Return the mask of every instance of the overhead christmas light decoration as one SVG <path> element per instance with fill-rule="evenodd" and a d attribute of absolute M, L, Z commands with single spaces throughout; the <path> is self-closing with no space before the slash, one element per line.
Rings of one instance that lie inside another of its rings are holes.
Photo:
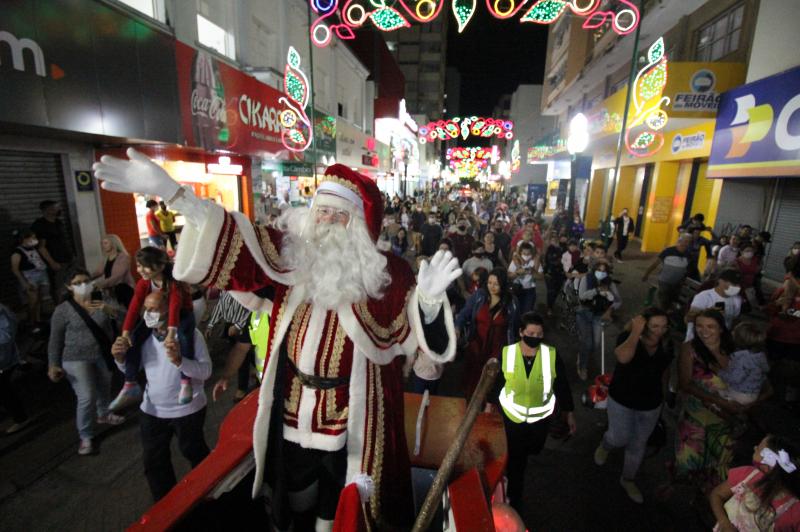
<path fill-rule="evenodd" d="M 354 29 L 360 27 L 369 19 L 375 27 L 382 31 L 389 32 L 411 26 L 409 19 L 422 24 L 431 22 L 438 18 L 445 3 L 449 2 L 459 33 L 463 32 L 474 17 L 479 0 L 344 0 L 340 7 L 340 0 L 309 0 L 312 9 L 319 17 L 310 28 L 311 38 L 316 46 L 324 47 L 330 44 L 333 34 L 344 40 L 355 39 Z M 602 0 L 535 0 L 533 4 L 518 20 L 523 23 L 553 24 L 569 9 L 573 15 L 584 18 L 583 29 L 598 29 L 608 24 L 616 34 L 625 35 L 633 31 L 640 22 L 640 14 L 637 7 L 629 0 L 616 0 L 613 9 L 601 9 Z M 485 0 L 486 8 L 493 17 L 504 20 L 516 17 L 523 7 L 529 5 L 529 0 Z"/>
<path fill-rule="evenodd" d="M 287 55 L 287 62 L 284 75 L 284 89 L 286 96 L 279 97 L 279 102 L 287 107 L 279 113 L 279 118 L 282 128 L 281 136 L 284 146 L 291 151 L 298 152 L 305 151 L 310 145 L 313 139 L 313 128 L 305 110 L 310 96 L 310 86 L 306 76 L 300 68 L 301 58 L 295 48 L 290 46 Z M 334 4 L 336 0 L 330 1 Z M 318 1 L 324 4 L 323 0 Z"/>
<path fill-rule="evenodd" d="M 659 131 L 668 123 L 668 115 L 660 106 L 669 104 L 670 98 L 662 94 L 668 78 L 668 64 L 663 36 L 651 45 L 647 53 L 648 64 L 640 70 L 634 80 L 632 91 L 632 109 L 633 117 L 625 130 L 625 143 L 627 151 L 632 155 L 638 157 L 648 157 L 659 151 L 664 143 L 664 136 Z M 637 135 L 634 140 L 630 140 L 632 130 L 643 124 L 649 129 Z"/>
<path fill-rule="evenodd" d="M 481 147 L 457 147 L 448 149 L 446 153 L 446 158 L 449 162 L 450 169 L 458 170 L 470 164 L 474 164 L 479 169 L 484 169 L 488 167 L 494 156 L 493 149 Z"/>
<path fill-rule="evenodd" d="M 529 164 L 546 159 L 567 151 L 566 139 L 560 138 L 555 139 L 553 144 L 541 144 L 528 149 L 527 156 L 527 161 Z"/>
<path fill-rule="evenodd" d="M 487 138 L 494 137 L 509 140 L 513 138 L 513 121 L 500 119 L 473 116 L 463 118 L 457 117 L 447 120 L 440 120 L 429 123 L 425 126 L 418 129 L 419 143 L 432 142 L 438 140 L 449 140 L 461 137 L 465 140 L 470 136 Z"/>
<path fill-rule="evenodd" d="M 518 173 L 521 167 L 520 146 L 519 141 L 515 140 L 512 148 L 511 155 L 511 173 Z"/>

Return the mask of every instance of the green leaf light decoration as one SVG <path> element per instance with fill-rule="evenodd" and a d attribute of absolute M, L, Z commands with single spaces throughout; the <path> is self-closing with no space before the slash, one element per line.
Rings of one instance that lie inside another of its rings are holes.
<path fill-rule="evenodd" d="M 520 22 L 532 22 L 542 24 L 547 24 L 551 23 L 557 19 L 567 7 L 567 2 L 562 0 L 539 0 L 520 20 Z"/>
<path fill-rule="evenodd" d="M 655 134 L 648 132 L 643 132 L 637 137 L 632 146 L 635 149 L 644 149 L 648 147 L 653 143 L 655 139 Z"/>
<path fill-rule="evenodd" d="M 369 16 L 374 25 L 379 29 L 386 32 L 396 30 L 405 27 L 410 27 L 409 22 L 395 9 L 391 7 L 383 7 L 372 12 Z"/>
<path fill-rule="evenodd" d="M 458 32 L 461 33 L 465 28 L 474 14 L 476 7 L 476 0 L 452 0 L 452 9 L 458 25 Z"/>
<path fill-rule="evenodd" d="M 298 69 L 301 61 L 300 56 L 296 49 L 294 47 L 290 47 L 287 56 L 287 62 L 289 66 L 293 68 Z"/>
<path fill-rule="evenodd" d="M 644 102 L 653 98 L 661 94 L 667 81 L 667 69 L 666 62 L 662 60 L 656 67 L 641 78 L 637 88 L 640 100 Z"/>
<path fill-rule="evenodd" d="M 650 63 L 654 63 L 660 61 L 664 57 L 665 49 L 665 45 L 663 37 L 661 37 L 652 44 L 648 51 L 648 59 Z"/>
<path fill-rule="evenodd" d="M 298 102 L 302 102 L 305 91 L 304 86 L 302 82 L 298 76 L 291 72 L 286 73 L 286 89 L 289 96 L 294 100 Z"/>

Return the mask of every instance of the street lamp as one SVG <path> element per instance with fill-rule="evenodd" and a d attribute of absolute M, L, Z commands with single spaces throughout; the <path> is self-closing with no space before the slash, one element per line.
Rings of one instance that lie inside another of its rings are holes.
<path fill-rule="evenodd" d="M 589 141 L 589 133 L 588 120 L 583 113 L 579 113 L 572 118 L 569 127 L 569 132 L 567 142 L 567 150 L 571 154 L 570 183 L 568 205 L 568 211 L 571 217 L 575 215 L 575 197 L 577 182 L 577 176 L 579 165 L 577 161 L 580 154 L 588 147 Z"/>

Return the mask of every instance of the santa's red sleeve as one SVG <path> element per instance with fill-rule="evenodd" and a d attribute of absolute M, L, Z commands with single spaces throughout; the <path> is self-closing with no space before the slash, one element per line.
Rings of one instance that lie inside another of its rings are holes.
<path fill-rule="evenodd" d="M 357 485 L 354 483 L 349 483 L 342 491 L 340 495 L 333 527 L 333 532 L 366 532 L 368 529 Z"/>
<path fill-rule="evenodd" d="M 227 212 L 219 205 L 207 204 L 207 217 L 199 228 L 189 223 L 184 228 L 173 271 L 175 278 L 189 284 L 198 284 L 219 289 L 251 292 L 277 282 L 285 285 L 288 281 L 288 273 L 280 264 L 281 233 L 273 229 L 253 225 L 244 214 L 237 212 Z"/>

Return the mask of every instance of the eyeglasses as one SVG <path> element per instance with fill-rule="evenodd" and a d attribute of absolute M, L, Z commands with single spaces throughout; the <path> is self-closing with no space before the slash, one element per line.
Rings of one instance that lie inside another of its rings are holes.
<path fill-rule="evenodd" d="M 332 221 L 347 224 L 350 219 L 350 215 L 349 211 L 325 206 L 317 206 L 315 209 L 318 216 L 330 219 Z"/>

